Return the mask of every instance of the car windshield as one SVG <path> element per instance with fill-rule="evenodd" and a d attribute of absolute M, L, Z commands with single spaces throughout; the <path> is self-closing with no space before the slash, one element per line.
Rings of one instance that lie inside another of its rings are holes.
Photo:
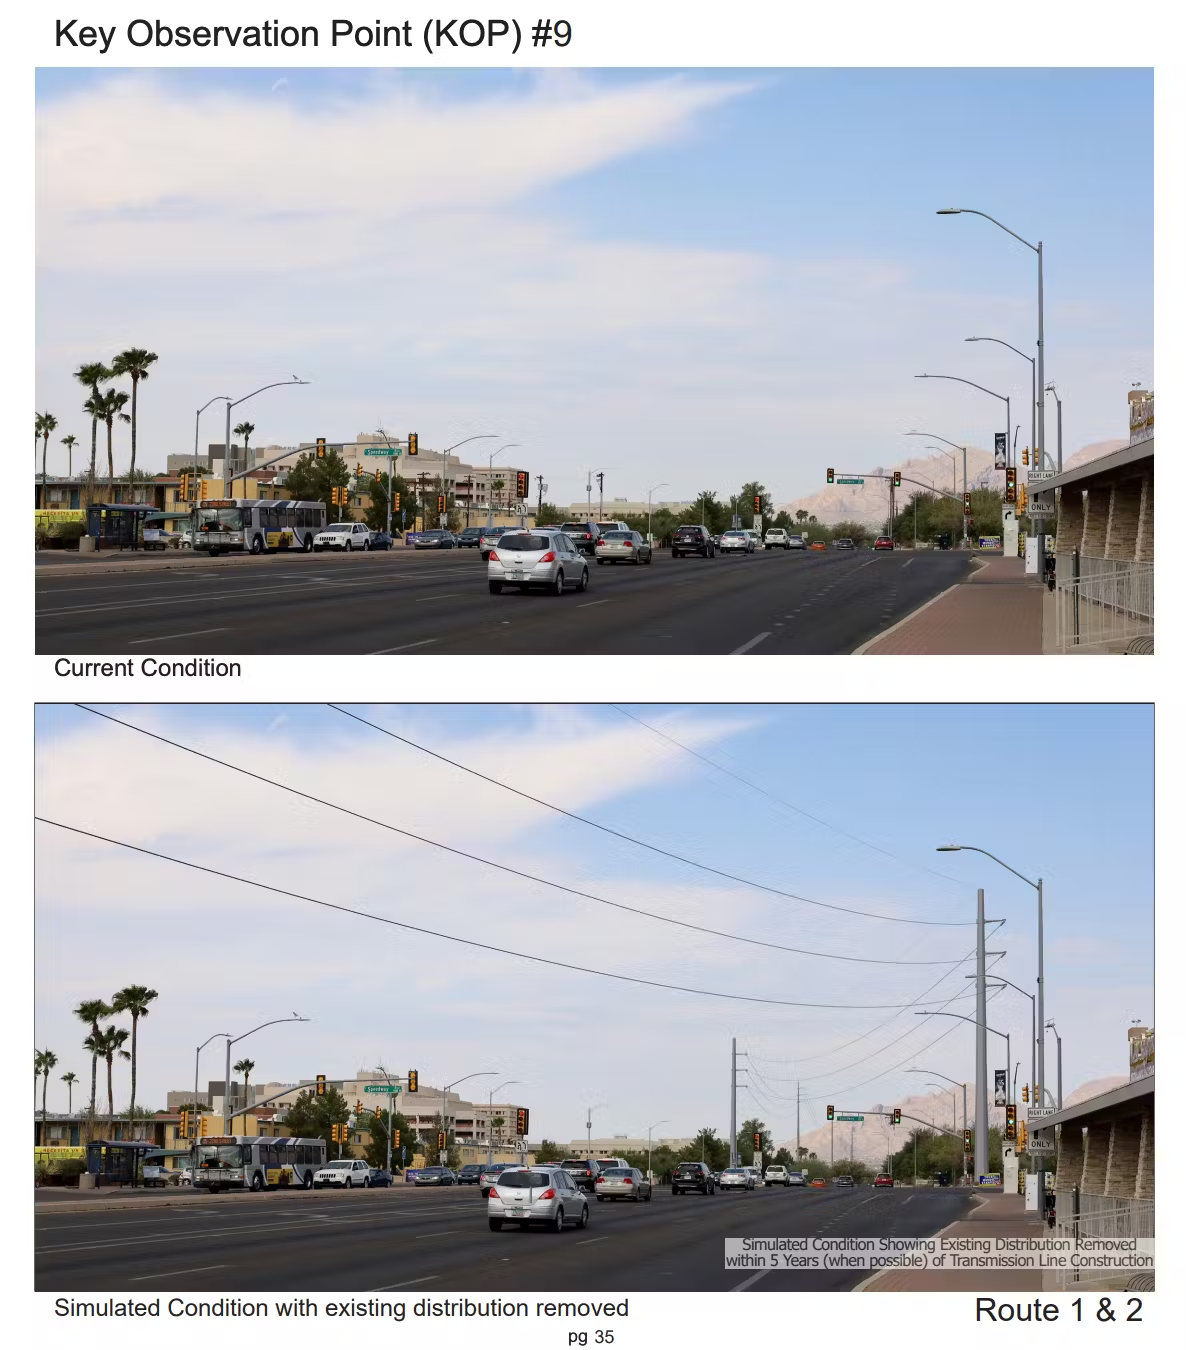
<path fill-rule="evenodd" d="M 745 1169 L 741 1168 L 728 1168 L 721 1175 L 745 1175 Z"/>
<path fill-rule="evenodd" d="M 741 530 L 728 530 L 723 537 L 730 537 L 745 538 L 748 532 Z"/>
<path fill-rule="evenodd" d="M 619 540 L 631 538 L 631 532 L 620 530 L 609 530 L 602 533 L 602 538 L 606 540 Z"/>
<path fill-rule="evenodd" d="M 350 533 L 353 529 L 353 523 L 343 523 L 328 526 L 322 531 L 325 533 Z"/>
<path fill-rule="evenodd" d="M 584 534 L 589 532 L 590 526 L 584 523 L 570 522 L 565 524 L 561 527 L 565 532 L 572 533 L 579 533 Z"/>
<path fill-rule="evenodd" d="M 549 1186 L 551 1179 L 548 1173 L 535 1171 L 509 1171 L 503 1173 L 500 1178 L 500 1185 L 510 1188 L 540 1188 Z"/>
<path fill-rule="evenodd" d="M 603 1175 L 610 1177 L 622 1177 L 632 1175 L 632 1169 L 621 1167 L 611 1167 L 604 1170 Z"/>
<path fill-rule="evenodd" d="M 525 534 L 507 535 L 500 539 L 499 546 L 501 550 L 524 552 L 539 552 L 550 548 L 550 541 L 549 536 Z"/>
<path fill-rule="evenodd" d="M 353 1160 L 336 1160 L 328 1163 L 323 1166 L 322 1170 L 342 1170 L 351 1168 L 353 1165 Z"/>

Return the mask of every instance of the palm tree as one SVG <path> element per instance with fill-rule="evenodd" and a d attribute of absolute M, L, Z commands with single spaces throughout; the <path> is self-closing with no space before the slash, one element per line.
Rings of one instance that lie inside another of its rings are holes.
<path fill-rule="evenodd" d="M 130 985 L 118 991 L 114 996 L 111 1004 L 113 1013 L 127 1013 L 132 1019 L 131 1044 L 131 1090 L 130 1113 L 135 1111 L 137 1060 L 137 1029 L 139 1019 L 148 1014 L 149 1004 L 158 997 L 158 992 L 144 986 Z"/>
<path fill-rule="evenodd" d="M 107 1070 L 108 1122 L 114 1119 L 113 1089 L 113 1063 L 116 1056 L 126 1059 L 132 1058 L 122 1047 L 131 1034 L 125 1029 L 110 1024 L 106 1029 L 85 1039 L 84 1046 L 94 1054 L 105 1059 Z"/>
<path fill-rule="evenodd" d="M 83 407 L 96 418 L 104 422 L 107 429 L 108 491 L 114 496 L 114 475 L 112 437 L 113 425 L 116 420 L 130 422 L 130 417 L 121 411 L 130 399 L 128 394 L 110 387 L 102 393 L 92 397 Z"/>
<path fill-rule="evenodd" d="M 35 1063 L 38 1073 L 43 1077 L 42 1090 L 42 1103 L 41 1107 L 43 1126 L 46 1120 L 46 1095 L 49 1073 L 56 1065 L 58 1061 L 56 1054 L 48 1049 L 40 1052 L 35 1052 Z"/>
<path fill-rule="evenodd" d="M 67 447 L 68 453 L 68 478 L 72 477 L 72 454 L 74 446 L 77 444 L 77 439 L 72 433 L 62 438 L 62 443 Z"/>
<path fill-rule="evenodd" d="M 52 414 L 46 412 L 36 415 L 35 423 L 38 435 L 42 438 L 43 443 L 42 452 L 42 485 L 44 490 L 47 481 L 46 462 L 49 436 L 57 427 L 57 420 Z"/>
<path fill-rule="evenodd" d="M 132 382 L 131 407 L 131 470 L 135 471 L 137 443 L 137 398 L 138 382 L 149 377 L 148 367 L 157 361 L 157 354 L 144 349 L 130 348 L 116 355 L 111 366 L 113 376 L 128 376 Z"/>
<path fill-rule="evenodd" d="M 249 461 L 248 452 L 248 446 L 250 435 L 255 431 L 255 425 L 247 421 L 243 421 L 233 428 L 233 435 L 242 436 L 243 440 L 244 456 L 245 467 Z"/>
<path fill-rule="evenodd" d="M 74 1084 L 78 1081 L 78 1075 L 72 1071 L 62 1074 L 61 1079 L 68 1087 L 68 1114 L 72 1114 L 72 1092 Z"/>
<path fill-rule="evenodd" d="M 244 1057 L 233 1065 L 233 1070 L 237 1073 L 243 1073 L 244 1091 L 243 1098 L 245 1106 L 249 1099 L 247 1091 L 250 1073 L 252 1072 L 255 1066 L 255 1061 Z"/>
<path fill-rule="evenodd" d="M 112 377 L 112 371 L 101 362 L 93 362 L 82 365 L 74 373 L 74 377 L 82 384 L 90 390 L 90 397 L 83 405 L 85 411 L 91 414 L 92 422 L 91 453 L 90 462 L 90 477 L 93 484 L 96 466 L 97 438 L 97 427 L 100 414 L 96 409 L 100 399 L 99 384 Z"/>
<path fill-rule="evenodd" d="M 74 1010 L 74 1015 L 90 1027 L 90 1035 L 84 1042 L 84 1047 L 92 1052 L 91 1087 L 89 1113 L 93 1121 L 96 1109 L 97 1063 L 99 1051 L 91 1042 L 97 1040 L 100 1035 L 99 1021 L 110 1016 L 113 1010 L 103 999 L 92 999 L 81 1002 Z"/>

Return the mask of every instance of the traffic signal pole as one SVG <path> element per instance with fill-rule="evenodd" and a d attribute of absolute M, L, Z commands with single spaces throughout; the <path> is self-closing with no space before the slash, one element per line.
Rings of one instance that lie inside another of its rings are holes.
<path fill-rule="evenodd" d="M 737 1128 L 736 1115 L 737 1063 L 737 1051 L 736 1038 L 734 1037 L 731 1044 L 731 1075 L 730 1098 L 730 1134 L 729 1157 L 730 1167 L 736 1165 L 736 1132 Z"/>
<path fill-rule="evenodd" d="M 981 887 L 977 893 L 976 1008 L 976 1084 L 974 1158 L 974 1178 L 988 1172 L 988 1131 L 989 1125 L 987 1079 L 986 969 L 984 891 Z"/>

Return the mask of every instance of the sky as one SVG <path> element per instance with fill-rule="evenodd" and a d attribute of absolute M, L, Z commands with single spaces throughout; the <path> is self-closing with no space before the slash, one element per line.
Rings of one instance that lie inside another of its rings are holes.
<path fill-rule="evenodd" d="M 803 1131 L 822 1123 L 828 1101 L 871 1107 L 923 1092 L 914 1065 L 962 1081 L 974 1079 L 973 1027 L 929 1009 L 975 1014 L 970 996 L 976 887 L 984 886 L 995 970 L 1027 991 L 1036 988 L 1036 913 L 1033 890 L 976 853 L 936 854 L 940 843 L 978 844 L 1045 886 L 1046 1007 L 1063 1037 L 1065 1090 L 1127 1070 L 1126 1027 L 1153 1021 L 1153 711 L 1145 705 L 789 705 L 771 706 L 344 706 L 354 717 L 325 705 L 100 706 L 99 712 L 473 858 L 310 802 L 73 705 L 41 705 L 37 719 L 37 811 L 36 844 L 35 1044 L 59 1055 L 47 1105 L 66 1109 L 62 1071 L 90 1077 L 75 1005 L 137 982 L 160 992 L 140 1030 L 139 1102 L 153 1108 L 192 1081 L 194 1047 L 216 1032 L 239 1033 L 295 1011 L 311 1021 L 270 1027 L 235 1048 L 256 1060 L 253 1082 L 345 1077 L 380 1062 L 434 1086 L 482 1071 L 519 1083 L 504 1094 L 531 1109 L 531 1138 L 582 1138 L 590 1106 L 596 1135 L 692 1134 L 707 1124 L 727 1134 L 730 1038 L 751 1058 L 738 1119 L 757 1114 L 781 1141 L 794 1135 L 795 1082 L 801 1083 Z M 992 1000 L 989 1025 L 1010 1034 L 1027 1078 L 1029 1001 L 1008 989 Z M 1032 776 L 1010 747 L 1057 746 L 1058 775 L 1041 791 L 1039 824 Z M 223 878 L 58 828 L 62 824 L 229 873 Z M 435 936 L 314 905 L 313 899 L 437 932 Z M 1073 785 L 1102 777 L 1116 790 L 1085 799 Z M 202 1063 L 202 1080 L 223 1075 L 218 1041 Z M 128 1068 L 116 1066 L 116 1105 L 128 1103 Z M 512 787 L 582 818 L 576 821 L 513 793 Z M 255 888 L 234 877 L 262 882 L 306 899 Z"/>
<path fill-rule="evenodd" d="M 1028 444 L 1030 371 L 1020 355 L 968 336 L 997 337 L 1032 355 L 1036 338 L 1036 255 L 982 218 L 936 216 L 941 206 L 975 207 L 1045 249 L 1046 375 L 1062 396 L 1065 453 L 1127 433 L 1126 390 L 1153 384 L 1152 72 L 1139 70 L 839 70 L 531 71 L 269 70 L 41 70 L 38 81 L 38 406 L 89 445 L 74 368 L 137 344 L 160 356 L 140 394 L 139 461 L 152 469 L 193 448 L 194 411 L 217 393 L 236 396 L 297 374 L 309 387 L 266 392 L 234 413 L 255 423 L 254 444 L 349 439 L 379 424 L 435 449 L 490 432 L 517 446 L 504 457 L 544 479 L 553 502 L 583 499 L 587 472 L 605 472 L 605 495 L 639 499 L 656 482 L 667 500 L 760 480 L 778 503 L 818 490 L 828 465 L 867 470 L 905 455 L 912 426 L 988 449 L 1002 424 L 999 401 L 955 382 L 913 379 L 922 372 L 961 376 L 1009 397 Z M 217 404 L 201 423 L 201 445 L 223 439 Z M 116 465 L 127 466 L 129 432 L 118 428 Z M 66 450 L 54 441 L 49 471 L 65 472 Z"/>

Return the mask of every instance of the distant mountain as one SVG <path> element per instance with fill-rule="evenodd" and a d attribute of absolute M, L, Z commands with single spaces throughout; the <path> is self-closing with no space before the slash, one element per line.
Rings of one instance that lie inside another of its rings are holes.
<path fill-rule="evenodd" d="M 1064 460 L 1064 470 L 1074 468 L 1111 453 L 1128 445 L 1128 441 L 1123 439 L 1112 439 L 1090 444 L 1082 448 L 1069 458 Z"/>

